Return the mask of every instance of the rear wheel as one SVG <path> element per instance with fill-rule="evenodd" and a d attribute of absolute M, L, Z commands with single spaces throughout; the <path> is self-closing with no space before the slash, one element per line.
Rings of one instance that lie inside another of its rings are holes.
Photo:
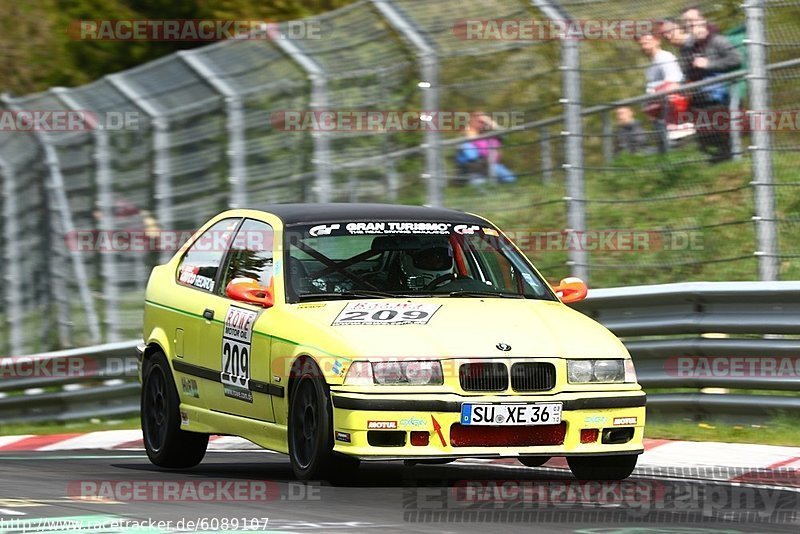
<path fill-rule="evenodd" d="M 289 456 L 295 476 L 301 480 L 309 480 L 317 478 L 325 478 L 336 480 L 358 468 L 359 460 L 333 452 L 333 421 L 330 397 L 327 387 L 315 376 L 320 376 L 318 372 L 306 372 L 296 380 L 290 403 L 288 435 Z"/>
<path fill-rule="evenodd" d="M 577 456 L 567 458 L 568 464 L 573 475 L 580 480 L 621 480 L 626 478 L 631 475 L 635 468 L 639 455 L 634 454 L 630 455 L 581 457 Z"/>
<path fill-rule="evenodd" d="M 203 459 L 208 443 L 209 435 L 185 431 L 180 428 L 179 396 L 166 358 L 162 352 L 156 352 L 144 362 L 143 379 L 141 398 L 141 422 L 144 444 L 148 457 L 153 464 L 167 468 L 186 468 L 195 466 Z"/>
<path fill-rule="evenodd" d="M 523 464 L 528 467 L 539 467 L 543 465 L 550 460 L 550 457 L 544 456 L 522 456 L 517 459 Z"/>

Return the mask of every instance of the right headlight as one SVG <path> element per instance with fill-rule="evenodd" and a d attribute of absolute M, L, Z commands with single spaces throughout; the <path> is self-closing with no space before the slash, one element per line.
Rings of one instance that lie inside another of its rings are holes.
<path fill-rule="evenodd" d="M 444 383 L 441 362 L 436 360 L 419 360 L 403 361 L 395 361 L 375 362 L 361 361 L 353 362 L 348 370 L 344 383 L 346 385 L 441 385 Z"/>
<path fill-rule="evenodd" d="M 567 362 L 568 376 L 568 382 L 573 383 L 635 383 L 637 379 L 633 363 L 630 359 L 597 359 L 593 360 L 570 360 Z"/>

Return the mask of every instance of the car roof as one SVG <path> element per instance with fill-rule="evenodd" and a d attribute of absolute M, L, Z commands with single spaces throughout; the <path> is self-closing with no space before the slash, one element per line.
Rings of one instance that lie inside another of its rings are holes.
<path fill-rule="evenodd" d="M 487 225 L 487 222 L 479 217 L 456 210 L 418 206 L 371 203 L 321 203 L 317 204 L 303 203 L 272 204 L 258 209 L 276 216 L 286 225 L 357 221 L 444 222 Z"/>

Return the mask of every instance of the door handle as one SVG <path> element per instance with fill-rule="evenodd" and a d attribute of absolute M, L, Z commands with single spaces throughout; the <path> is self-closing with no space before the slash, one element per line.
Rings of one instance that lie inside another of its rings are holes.
<path fill-rule="evenodd" d="M 203 317 L 207 320 L 211 321 L 214 317 L 214 310 L 212 309 L 205 309 L 203 313 Z"/>

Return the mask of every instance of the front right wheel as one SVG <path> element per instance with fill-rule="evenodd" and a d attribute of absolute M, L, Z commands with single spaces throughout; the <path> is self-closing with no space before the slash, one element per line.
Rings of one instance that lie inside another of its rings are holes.
<path fill-rule="evenodd" d="M 629 455 L 601 456 L 577 456 L 567 457 L 568 464 L 573 475 L 580 480 L 622 480 L 631 475 L 635 468 L 638 458 L 637 454 Z"/>

